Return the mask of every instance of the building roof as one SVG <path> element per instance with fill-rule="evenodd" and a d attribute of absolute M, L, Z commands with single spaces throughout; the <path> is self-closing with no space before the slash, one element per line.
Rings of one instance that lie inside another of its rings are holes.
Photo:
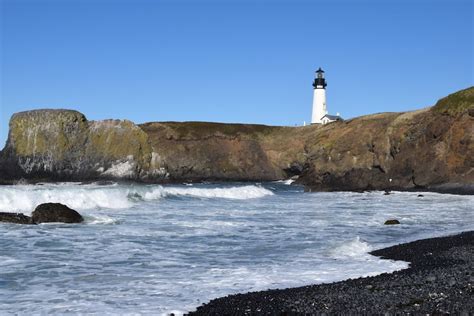
<path fill-rule="evenodd" d="M 325 115 L 320 119 L 324 119 L 322 118 L 326 117 L 331 120 L 343 120 L 341 116 L 335 115 L 325 114 L 327 115 Z"/>
<path fill-rule="evenodd" d="M 319 69 L 315 72 L 318 73 L 324 73 L 324 72 L 321 68 L 320 66 Z"/>

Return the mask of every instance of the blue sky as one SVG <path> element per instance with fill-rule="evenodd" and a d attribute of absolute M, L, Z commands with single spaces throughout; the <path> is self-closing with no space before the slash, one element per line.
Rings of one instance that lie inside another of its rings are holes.
<path fill-rule="evenodd" d="M 89 119 L 126 118 L 138 123 L 150 121 L 185 121 L 189 120 L 294 125 L 310 120 L 314 71 L 320 66 L 326 70 L 329 113 L 339 112 L 346 118 L 377 112 L 410 110 L 432 105 L 438 98 L 473 84 L 473 2 L 468 0 L 420 0 L 378 1 L 362 0 L 300 1 L 256 0 L 228 1 L 68 0 L 1 0 L 1 65 L 0 148 L 6 140 L 9 118 L 15 112 L 38 108 L 66 108 L 80 110 Z"/>

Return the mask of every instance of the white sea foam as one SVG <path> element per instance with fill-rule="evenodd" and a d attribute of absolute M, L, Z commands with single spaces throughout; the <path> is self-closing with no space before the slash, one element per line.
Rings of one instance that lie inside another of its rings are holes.
<path fill-rule="evenodd" d="M 86 224 L 98 225 L 96 224 L 103 225 L 114 224 L 118 223 L 118 220 L 108 216 L 104 215 L 87 215 L 85 219 Z"/>
<path fill-rule="evenodd" d="M 330 251 L 332 257 L 337 258 L 341 258 L 341 259 L 349 257 L 360 257 L 365 255 L 373 249 L 368 243 L 361 240 L 359 236 L 349 241 L 344 242 L 338 245 Z"/>
<path fill-rule="evenodd" d="M 6 314 L 22 314 L 21 303 L 27 301 L 29 314 L 83 314 L 98 313 L 102 315 L 134 314 L 138 309 L 144 316 L 194 310 L 197 306 L 214 298 L 235 293 L 336 281 L 398 270 L 406 267 L 409 263 L 382 259 L 367 254 L 372 250 L 406 241 L 474 228 L 472 218 L 473 196 L 455 196 L 427 193 L 421 199 L 417 193 L 394 193 L 385 197 L 381 192 L 361 193 L 340 192 L 304 194 L 302 186 L 289 187 L 273 183 L 257 185 L 222 184 L 166 185 L 117 185 L 79 184 L 0 186 L 0 211 L 16 209 L 24 212 L 49 199 L 76 206 L 85 219 L 85 225 L 0 225 L 0 270 L 8 274 L 8 284 L 0 290 L 6 298 L 1 310 Z M 394 217 L 403 223 L 397 227 L 383 226 L 385 219 Z"/>
<path fill-rule="evenodd" d="M 254 185 L 241 186 L 222 188 L 174 187 L 168 187 L 159 185 L 138 187 L 134 186 L 123 186 L 111 185 L 107 186 L 90 184 L 91 185 L 64 184 L 62 185 L 53 184 L 55 185 L 37 185 L 39 186 L 28 185 L 6 186 L 0 187 L 0 211 L 9 212 L 22 212 L 27 213 L 33 211 L 38 204 L 51 202 L 64 204 L 76 210 L 82 210 L 103 208 L 110 209 L 121 209 L 128 208 L 141 200 L 151 201 L 171 196 L 184 196 L 200 198 L 249 199 L 259 198 L 270 195 L 273 195 L 272 191 L 262 187 Z"/>
<path fill-rule="evenodd" d="M 281 183 L 286 185 L 290 185 L 296 181 L 295 179 L 290 179 L 292 178 L 284 180 L 278 180 L 274 182 L 279 183 Z"/>
<path fill-rule="evenodd" d="M 109 208 L 114 209 L 127 208 L 132 205 L 123 189 L 106 188 L 98 187 L 84 187 L 76 185 L 52 186 L 46 185 L 38 186 L 21 185 L 17 186 L 6 186 L 0 188 L 0 211 L 11 212 L 31 212 L 38 204 L 51 202 L 64 204 L 74 209 L 79 210 L 102 208 Z"/>
<path fill-rule="evenodd" d="M 158 186 L 143 194 L 142 197 L 146 200 L 152 200 L 168 196 L 184 196 L 202 198 L 213 198 L 236 199 L 240 200 L 243 199 L 249 199 L 260 198 L 266 196 L 273 195 L 273 192 L 265 188 L 254 185 L 248 185 L 246 186 L 219 188 L 176 187 L 166 187 Z"/>

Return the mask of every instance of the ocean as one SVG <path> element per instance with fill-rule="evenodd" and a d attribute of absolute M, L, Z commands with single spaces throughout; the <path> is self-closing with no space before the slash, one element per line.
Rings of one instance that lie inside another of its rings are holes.
<path fill-rule="evenodd" d="M 300 286 L 379 274 L 406 268 L 407 262 L 383 260 L 368 254 L 371 250 L 413 240 L 460 232 L 474 229 L 474 197 L 434 193 L 396 192 L 386 196 L 381 192 L 355 193 L 351 192 L 305 193 L 302 187 L 284 181 L 268 183 L 185 184 L 177 185 L 111 184 L 107 185 L 70 183 L 0 186 L 0 211 L 31 213 L 38 204 L 46 202 L 60 202 L 80 212 L 85 218 L 85 223 L 25 225 L 0 223 L 0 314 L 152 314 L 181 313 L 192 310 L 213 298 L 235 293 Z M 386 226 L 384 221 L 397 218 L 402 225 Z"/>

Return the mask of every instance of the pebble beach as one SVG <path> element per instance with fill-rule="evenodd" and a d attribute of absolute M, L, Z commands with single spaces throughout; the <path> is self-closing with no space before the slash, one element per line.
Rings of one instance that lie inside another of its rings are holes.
<path fill-rule="evenodd" d="M 333 283 L 233 295 L 213 300 L 190 313 L 190 315 L 247 315 L 310 314 L 422 314 L 473 314 L 474 307 L 474 230 L 454 235 L 420 240 L 374 251 L 370 253 L 381 258 L 411 262 L 409 268 L 391 273 L 386 273 L 373 277 L 353 279 Z"/>

